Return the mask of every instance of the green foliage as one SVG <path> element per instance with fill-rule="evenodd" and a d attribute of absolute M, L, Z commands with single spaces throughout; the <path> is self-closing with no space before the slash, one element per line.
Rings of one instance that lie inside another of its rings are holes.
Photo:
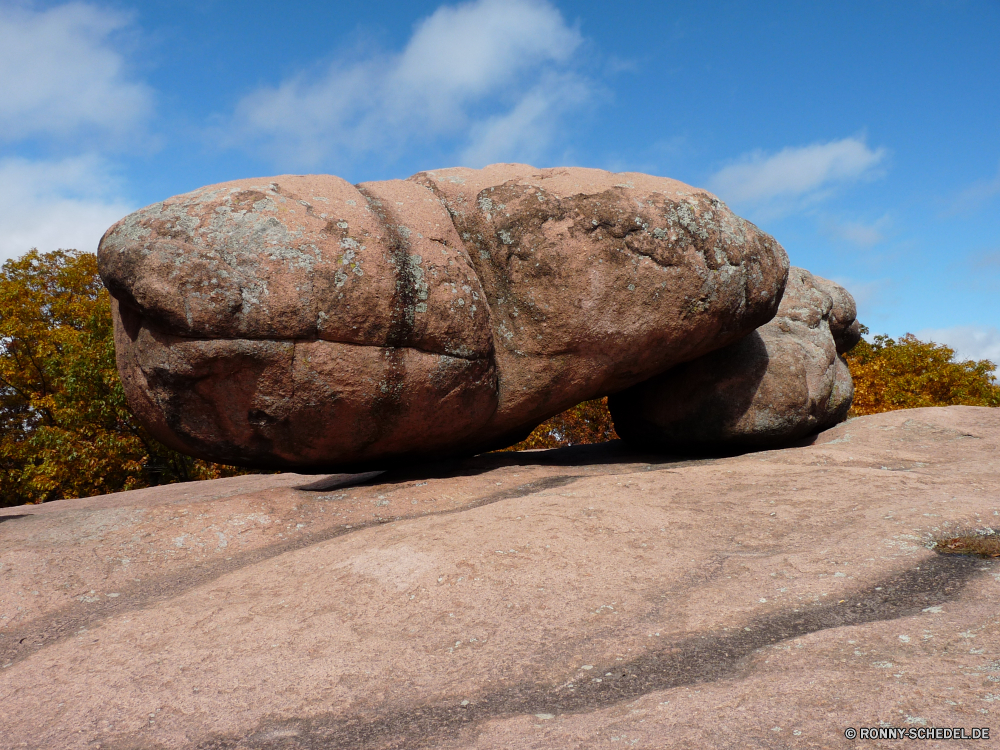
<path fill-rule="evenodd" d="M 955 362 L 952 348 L 931 342 L 922 342 L 909 333 L 895 340 L 885 335 L 878 335 L 870 342 L 864 339 L 845 355 L 854 381 L 855 391 L 852 415 L 870 414 L 899 409 L 951 405 L 1000 406 L 1000 390 L 995 377 L 995 364 L 987 360 Z"/>
<path fill-rule="evenodd" d="M 109 296 L 97 274 L 96 255 L 74 251 L 32 252 L 4 263 L 0 271 L 0 507 L 134 489 L 157 484 L 232 475 L 246 471 L 205 463 L 169 450 L 153 439 L 136 421 L 128 405 L 116 370 Z"/>

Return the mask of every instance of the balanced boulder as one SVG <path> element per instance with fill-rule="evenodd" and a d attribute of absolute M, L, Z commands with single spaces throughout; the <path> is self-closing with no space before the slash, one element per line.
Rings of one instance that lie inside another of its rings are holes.
<path fill-rule="evenodd" d="M 705 192 L 666 178 L 579 168 L 547 169 L 504 163 L 478 170 L 460 168 L 421 173 L 405 180 L 350 184 L 334 176 L 283 176 L 214 185 L 149 206 L 116 223 L 103 237 L 98 253 L 101 276 L 112 294 L 119 370 L 134 411 L 158 439 L 183 452 L 218 462 L 288 469 L 313 470 L 467 453 L 514 442 L 547 418 L 580 401 L 616 392 L 745 337 L 774 316 L 788 273 L 787 256 L 779 244 Z"/>
<path fill-rule="evenodd" d="M 843 287 L 798 268 L 792 267 L 776 318 L 745 338 L 618 393 L 608 400 L 616 431 L 625 440 L 643 448 L 674 452 L 711 452 L 775 446 L 837 424 L 846 418 L 854 392 L 849 369 L 841 356 L 861 339 L 854 300 Z"/>

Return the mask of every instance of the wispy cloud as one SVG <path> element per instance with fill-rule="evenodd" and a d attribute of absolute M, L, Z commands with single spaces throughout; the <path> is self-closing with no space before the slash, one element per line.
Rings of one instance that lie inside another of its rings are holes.
<path fill-rule="evenodd" d="M 94 154 L 55 161 L 31 161 L 23 159 L 0 159 L 0 183 L 2 187 L 4 208 L 0 215 L 0 260 L 19 256 L 33 247 L 45 251 L 70 248 L 94 252 L 103 233 L 111 224 L 135 208 L 115 195 L 117 182 L 109 163 Z"/>
<path fill-rule="evenodd" d="M 972 259 L 974 268 L 983 269 L 996 272 L 1000 271 L 1000 249 L 982 252 L 976 255 Z"/>
<path fill-rule="evenodd" d="M 960 192 L 953 202 L 953 210 L 959 213 L 978 209 L 993 198 L 1000 195 L 1000 166 L 998 166 L 996 177 L 976 181 Z"/>
<path fill-rule="evenodd" d="M 888 308 L 894 307 L 899 303 L 893 292 L 895 284 L 892 279 L 879 279 L 866 281 L 847 277 L 835 277 L 831 279 L 846 289 L 855 300 L 858 311 L 858 318 L 863 323 L 882 316 Z"/>
<path fill-rule="evenodd" d="M 550 75 L 526 93 L 514 107 L 508 111 L 474 124 L 471 129 L 469 141 L 459 157 L 463 164 L 477 167 L 501 160 L 530 162 L 541 158 L 543 152 L 555 138 L 563 114 L 588 100 L 592 94 L 590 87 L 573 75 Z"/>
<path fill-rule="evenodd" d="M 722 168 L 709 179 L 709 187 L 727 202 L 753 207 L 768 207 L 773 211 L 821 198 L 837 186 L 874 176 L 888 153 L 884 148 L 871 149 L 859 138 L 846 138 L 841 140 L 799 147 L 788 147 L 772 155 L 758 150 L 745 155 L 734 163 Z"/>
<path fill-rule="evenodd" d="M 130 134 L 152 113 L 153 97 L 151 88 L 129 77 L 123 56 L 114 48 L 113 37 L 129 25 L 127 15 L 76 1 L 40 11 L 21 4 L 0 1 L 0 140 L 10 142 L 43 136 L 75 140 L 85 136 L 98 136 L 106 145 Z"/>
<path fill-rule="evenodd" d="M 845 240 L 850 243 L 861 247 L 868 248 L 881 243 L 886 239 L 886 234 L 892 225 L 892 218 L 888 215 L 884 215 L 876 221 L 869 223 L 831 219 L 824 222 L 828 233 L 835 237 Z"/>
<path fill-rule="evenodd" d="M 966 325 L 940 329 L 926 329 L 919 331 L 915 334 L 920 340 L 931 341 L 943 344 L 955 350 L 957 359 L 961 360 L 965 359 L 978 360 L 986 359 L 996 364 L 1000 364 L 1000 329 L 995 327 Z"/>
<path fill-rule="evenodd" d="M 564 116 L 590 98 L 594 88 L 574 67 L 575 55 L 583 41 L 579 31 L 568 24 L 557 9 L 546 0 L 477 0 L 460 5 L 442 6 L 417 25 L 405 48 L 397 54 L 372 54 L 363 59 L 337 60 L 315 76 L 302 71 L 274 86 L 263 87 L 246 96 L 235 109 L 231 142 L 262 149 L 277 160 L 303 167 L 353 160 L 376 153 L 391 159 L 412 143 L 437 143 L 449 139 L 455 142 L 452 150 L 473 167 L 492 160 L 534 158 L 551 143 Z"/>
<path fill-rule="evenodd" d="M 975 290 L 993 295 L 1000 292 L 1000 248 L 981 250 L 970 254 L 958 265 L 962 273 L 960 287 L 964 291 Z"/>

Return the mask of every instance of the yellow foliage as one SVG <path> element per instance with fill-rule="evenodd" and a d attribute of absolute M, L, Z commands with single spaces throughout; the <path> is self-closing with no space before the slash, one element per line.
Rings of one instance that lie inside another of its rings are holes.
<path fill-rule="evenodd" d="M 137 423 L 126 401 L 115 364 L 109 297 L 98 276 L 95 254 L 66 251 L 43 253 L 33 250 L 21 257 L 5 262 L 0 270 L 0 507 L 93 495 L 185 480 L 214 478 L 248 472 L 192 459 L 161 446 Z"/>
<path fill-rule="evenodd" d="M 1000 388 L 995 379 L 995 364 L 987 360 L 954 362 L 954 351 L 947 346 L 919 340 L 909 333 L 896 340 L 884 335 L 878 335 L 870 342 L 863 340 L 845 355 L 854 381 L 855 393 L 851 415 L 855 416 L 909 408 L 953 405 L 1000 406 Z"/>
<path fill-rule="evenodd" d="M 568 445 L 598 443 L 618 439 L 607 404 L 607 397 L 581 403 L 551 418 L 534 429 L 527 439 L 502 450 L 509 451 L 563 447 Z"/>

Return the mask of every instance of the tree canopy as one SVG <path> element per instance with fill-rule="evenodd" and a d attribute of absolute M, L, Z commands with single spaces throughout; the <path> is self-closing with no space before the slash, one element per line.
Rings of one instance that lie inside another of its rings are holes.
<path fill-rule="evenodd" d="M 116 368 L 109 296 L 98 276 L 95 254 L 62 250 L 46 253 L 33 250 L 19 258 L 6 261 L 0 269 L 0 505 L 5 506 L 92 495 L 178 481 L 212 478 L 246 472 L 193 459 L 161 446 L 138 424 L 126 401 Z"/>
<path fill-rule="evenodd" d="M 845 356 L 856 388 L 851 415 L 857 416 L 899 409 L 949 405 L 1000 406 L 1000 389 L 995 376 L 995 364 L 987 360 L 973 361 L 955 361 L 955 351 L 945 345 L 921 341 L 909 333 L 897 339 L 877 334 L 870 342 L 863 339 Z M 869 334 L 868 328 L 863 328 L 863 334 Z"/>

